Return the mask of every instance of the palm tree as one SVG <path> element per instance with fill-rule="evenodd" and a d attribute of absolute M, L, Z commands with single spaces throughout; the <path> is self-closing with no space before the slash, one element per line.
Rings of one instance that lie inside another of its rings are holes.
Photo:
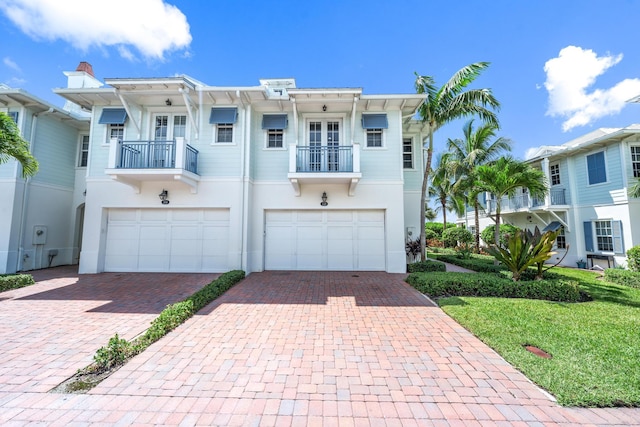
<path fill-rule="evenodd" d="M 430 197 L 435 197 L 440 206 L 434 210 L 442 212 L 443 218 L 443 230 L 446 230 L 447 221 L 446 218 L 447 211 L 454 211 L 461 215 L 464 210 L 464 201 L 454 191 L 454 183 L 450 173 L 451 165 L 448 154 L 440 154 L 437 158 L 436 163 L 437 165 L 431 180 L 431 185 L 428 189 L 428 193 Z"/>
<path fill-rule="evenodd" d="M 434 209 L 428 206 L 426 206 L 425 209 L 425 219 L 429 221 L 433 221 L 437 218 L 437 214 L 435 210 L 434 212 Z"/>
<path fill-rule="evenodd" d="M 638 178 L 638 179 L 634 185 L 629 189 L 629 195 L 632 197 L 640 198 L 640 178 Z"/>
<path fill-rule="evenodd" d="M 482 192 L 474 184 L 474 175 L 478 166 L 494 160 L 507 151 L 511 151 L 512 141 L 503 137 L 496 138 L 497 126 L 490 123 L 484 123 L 474 130 L 473 125 L 473 118 L 464 124 L 463 131 L 464 139 L 448 139 L 448 149 L 451 155 L 451 162 L 456 181 L 454 185 L 455 190 L 465 193 L 469 201 L 474 204 L 475 240 L 476 252 L 479 252 L 480 235 L 479 222 L 479 215 L 480 205 L 478 201 L 478 195 Z"/>
<path fill-rule="evenodd" d="M 442 87 L 438 88 L 432 76 L 424 76 L 416 74 L 415 87 L 418 94 L 425 94 L 425 99 L 418 110 L 422 121 L 427 127 L 428 137 L 427 157 L 423 177 L 420 208 L 421 225 L 425 222 L 424 212 L 433 152 L 433 135 L 442 126 L 452 121 L 463 117 L 478 116 L 487 123 L 498 125 L 498 120 L 494 110 L 499 109 L 499 103 L 493 95 L 490 89 L 466 89 L 490 64 L 486 62 L 478 62 L 464 67 L 455 73 Z M 420 238 L 421 248 L 421 259 L 426 260 L 425 250 L 426 244 L 425 233 L 422 229 Z"/>
<path fill-rule="evenodd" d="M 494 162 L 487 164 L 478 166 L 475 175 L 476 180 L 475 183 L 479 190 L 491 192 L 496 199 L 496 205 L 494 243 L 497 247 L 499 243 L 499 236 L 501 205 L 501 199 L 505 196 L 513 197 L 519 188 L 527 188 L 531 196 L 536 197 L 544 197 L 548 191 L 548 188 L 545 175 L 541 170 L 534 168 L 527 164 L 516 160 L 510 157 L 502 157 Z"/>
<path fill-rule="evenodd" d="M 38 163 L 29 151 L 29 144 L 21 137 L 20 132 L 15 122 L 6 113 L 0 112 L 0 164 L 8 162 L 12 158 L 17 160 L 21 164 L 23 177 L 33 176 L 38 170 Z"/>

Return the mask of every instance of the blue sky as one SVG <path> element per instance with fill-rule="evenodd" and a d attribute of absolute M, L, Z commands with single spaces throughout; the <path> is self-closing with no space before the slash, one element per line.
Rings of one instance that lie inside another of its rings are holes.
<path fill-rule="evenodd" d="M 164 77 L 183 73 L 213 86 L 256 86 L 260 78 L 295 77 L 298 87 L 362 87 L 366 94 L 413 93 L 414 72 L 434 76 L 441 85 L 459 68 L 475 61 L 491 61 L 491 67 L 477 80 L 475 87 L 490 87 L 503 106 L 499 114 L 502 127 L 500 135 L 513 139 L 515 156 L 523 158 L 529 148 L 563 143 L 600 127 L 621 127 L 640 122 L 640 105 L 623 102 L 640 94 L 639 1 L 632 0 L 442 1 L 282 1 L 278 2 L 159 0 L 3 0 L 0 6 L 0 36 L 4 42 L 0 51 L 0 83 L 23 89 L 60 107 L 64 103 L 50 89 L 67 85 L 63 71 L 73 70 L 81 60 L 90 62 L 98 79 L 114 77 Z M 440 129 L 435 138 L 436 151 L 443 150 L 446 139 L 460 137 L 463 120 Z"/>

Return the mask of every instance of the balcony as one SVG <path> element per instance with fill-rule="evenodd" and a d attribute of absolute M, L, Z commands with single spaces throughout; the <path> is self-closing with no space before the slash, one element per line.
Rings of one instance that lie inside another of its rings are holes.
<path fill-rule="evenodd" d="M 288 177 L 297 195 L 300 196 L 300 186 L 304 184 L 325 183 L 334 184 L 345 183 L 349 185 L 349 195 L 353 197 L 357 185 L 362 175 L 360 171 L 360 147 L 358 143 L 351 146 L 332 146 L 314 147 L 293 145 L 290 147 L 289 170 Z"/>
<path fill-rule="evenodd" d="M 501 201 L 501 213 L 509 213 L 521 211 L 544 209 L 548 209 L 552 207 L 567 207 L 566 190 L 562 188 L 552 188 L 546 198 L 530 197 L 529 193 L 523 193 L 517 196 L 511 198 L 503 197 Z M 495 213 L 496 207 L 496 199 L 487 199 L 487 213 Z"/>
<path fill-rule="evenodd" d="M 192 193 L 197 192 L 197 183 L 200 179 L 198 173 L 198 150 L 185 143 L 184 138 L 177 138 L 173 140 L 159 140 L 123 141 L 111 138 L 110 143 L 108 166 L 105 173 L 114 179 L 131 186 L 139 193 L 142 181 L 159 181 L 174 180 L 184 183 L 190 188 Z"/>

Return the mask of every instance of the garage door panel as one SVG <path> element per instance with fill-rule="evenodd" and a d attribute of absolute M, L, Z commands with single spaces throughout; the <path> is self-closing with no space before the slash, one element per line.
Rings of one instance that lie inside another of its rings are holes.
<path fill-rule="evenodd" d="M 385 270 L 386 252 L 384 222 L 384 211 L 318 211 L 270 211 L 266 212 L 265 269 L 332 270 Z M 291 242 L 296 242 L 292 249 Z"/>
<path fill-rule="evenodd" d="M 229 209 L 204 210 L 200 209 L 162 209 L 114 209 L 109 211 L 107 231 L 105 262 L 105 271 L 145 271 L 174 272 L 223 271 L 229 269 Z"/>

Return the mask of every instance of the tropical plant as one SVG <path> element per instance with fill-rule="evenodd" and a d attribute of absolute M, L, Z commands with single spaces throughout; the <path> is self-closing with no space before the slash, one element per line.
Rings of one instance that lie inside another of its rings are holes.
<path fill-rule="evenodd" d="M 453 184 L 452 177 L 449 171 L 450 165 L 447 154 L 440 154 L 437 158 L 437 166 L 431 179 L 432 183 L 428 190 L 429 197 L 435 197 L 440 206 L 435 209 L 435 212 L 441 212 L 443 217 L 443 228 L 447 228 L 447 211 L 454 211 L 461 216 L 465 209 L 464 202 L 460 195 L 455 193 Z"/>
<path fill-rule="evenodd" d="M 502 197 L 505 196 L 513 197 L 518 189 L 523 188 L 528 189 L 529 193 L 532 197 L 544 197 L 548 191 L 548 188 L 545 175 L 541 170 L 534 168 L 524 162 L 518 161 L 510 157 L 502 157 L 497 160 L 488 164 L 478 166 L 475 175 L 475 184 L 479 189 L 492 193 L 495 198 L 495 216 L 496 228 L 494 234 L 494 244 L 499 245 L 499 231 Z"/>
<path fill-rule="evenodd" d="M 629 190 L 629 194 L 631 197 L 640 198 L 640 177 Z"/>
<path fill-rule="evenodd" d="M 522 273 L 534 264 L 538 266 L 538 274 L 536 274 L 536 280 L 542 279 L 542 266 L 546 260 L 556 253 L 551 250 L 559 231 L 548 231 L 536 237 L 530 231 L 516 230 L 507 240 L 507 247 L 493 245 L 488 248 L 488 252 L 511 271 L 513 281 L 519 281 Z"/>
<path fill-rule="evenodd" d="M 484 123 L 475 129 L 472 127 L 475 120 L 471 119 L 463 125 L 463 139 L 447 139 L 448 150 L 451 154 L 449 160 L 455 178 L 454 191 L 465 193 L 474 210 L 475 236 L 475 244 L 476 252 L 479 252 L 480 242 L 479 212 L 481 208 L 478 197 L 482 191 L 475 185 L 475 175 L 477 167 L 494 160 L 506 152 L 511 151 L 512 141 L 503 137 L 496 137 L 498 126 L 492 123 Z"/>
<path fill-rule="evenodd" d="M 425 210 L 425 220 L 430 221 L 434 221 L 437 217 L 437 213 L 433 210 L 434 209 L 426 205 Z"/>
<path fill-rule="evenodd" d="M 29 144 L 21 137 L 19 129 L 13 119 L 5 113 L 0 112 L 0 164 L 8 162 L 11 158 L 15 159 L 21 164 L 23 177 L 28 177 L 36 174 L 39 166 L 37 161 L 29 151 Z"/>
<path fill-rule="evenodd" d="M 425 99 L 419 108 L 419 113 L 422 121 L 426 126 L 426 131 L 428 136 L 427 155 L 422 184 L 420 210 L 420 224 L 425 224 L 424 209 L 426 205 L 427 191 L 433 153 L 433 137 L 435 132 L 444 125 L 454 120 L 465 117 L 477 116 L 485 122 L 498 125 L 498 120 L 494 110 L 499 109 L 499 103 L 492 93 L 490 89 L 466 89 L 490 64 L 486 62 L 478 62 L 464 67 L 455 73 L 443 86 L 438 88 L 433 77 L 416 74 L 415 86 L 417 94 L 425 94 Z M 424 232 L 421 232 L 421 256 L 422 260 L 426 259 L 425 249 L 426 243 Z"/>

